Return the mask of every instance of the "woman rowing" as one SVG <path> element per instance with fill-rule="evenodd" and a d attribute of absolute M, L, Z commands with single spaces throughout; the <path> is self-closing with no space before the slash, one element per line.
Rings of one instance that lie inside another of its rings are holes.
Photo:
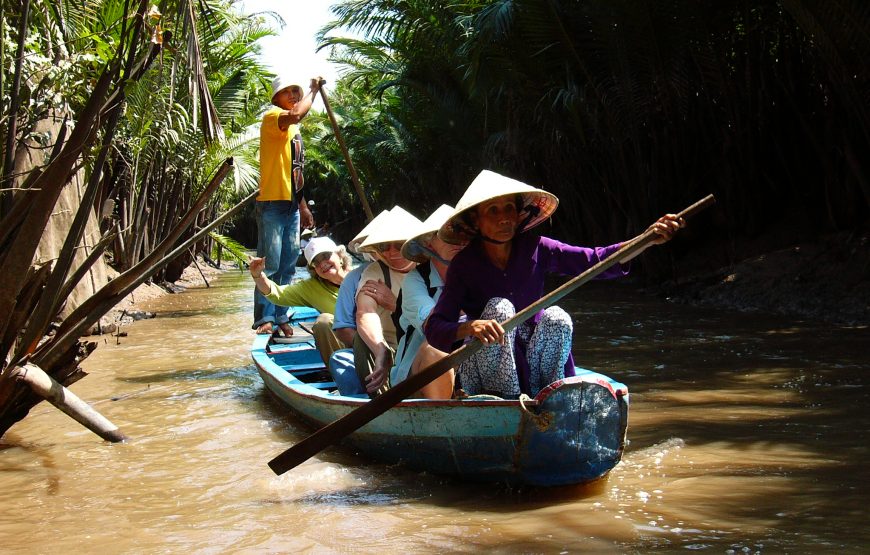
<path fill-rule="evenodd" d="M 308 265 L 309 278 L 286 285 L 277 285 L 264 275 L 265 258 L 250 258 L 249 270 L 258 290 L 272 303 L 279 306 L 308 306 L 316 309 L 321 313 L 312 327 L 316 345 L 325 363 L 329 361 L 332 354 L 335 350 L 347 347 L 335 334 L 332 329 L 336 302 L 340 285 L 352 268 L 352 260 L 344 246 L 338 246 L 329 237 L 315 237 L 309 241 L 303 252 Z"/>
<path fill-rule="evenodd" d="M 476 338 L 486 346 L 461 365 L 459 372 L 462 388 L 470 395 L 487 393 L 514 399 L 523 393 L 533 396 L 550 383 L 574 374 L 571 346 L 573 326 L 570 316 L 559 307 L 551 306 L 507 334 L 501 324 L 543 296 L 546 276 L 551 273 L 575 277 L 618 250 L 622 244 L 591 248 L 574 246 L 527 232 L 553 214 L 558 204 L 555 195 L 489 171 L 483 171 L 472 183 L 458 203 L 454 215 L 439 229 L 439 237 L 449 243 L 471 242 L 450 264 L 444 289 L 424 328 L 427 340 L 436 349 L 450 352 L 453 342 Z M 650 244 L 664 243 L 685 223 L 669 213 L 659 219 L 650 227 L 660 237 Z M 629 272 L 625 259 L 597 277 L 601 279 L 621 277 Z M 460 311 L 467 315 L 467 322 L 459 323 Z"/>

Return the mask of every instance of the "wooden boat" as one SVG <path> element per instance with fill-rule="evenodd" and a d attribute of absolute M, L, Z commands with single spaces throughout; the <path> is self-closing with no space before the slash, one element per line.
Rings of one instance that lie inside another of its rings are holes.
<path fill-rule="evenodd" d="M 515 485 L 551 486 L 583 483 L 603 478 L 620 460 L 624 449 L 628 411 L 628 392 L 626 386 L 596 372 L 578 369 L 577 375 L 551 384 L 530 400 L 504 400 L 492 397 L 445 400 L 412 399 L 404 401 L 350 435 L 344 442 L 368 457 L 385 463 L 402 463 L 414 469 L 476 481 L 500 482 Z M 339 394 L 315 347 L 313 337 L 297 325 L 313 321 L 318 313 L 313 309 L 297 307 L 293 310 L 294 337 L 279 344 L 268 335 L 256 336 L 252 348 L 252 357 L 268 390 L 310 425 L 319 428 L 353 411 L 369 400 Z"/>

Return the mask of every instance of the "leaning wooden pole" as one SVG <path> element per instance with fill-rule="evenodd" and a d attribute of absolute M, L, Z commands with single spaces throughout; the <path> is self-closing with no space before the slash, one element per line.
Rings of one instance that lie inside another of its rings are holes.
<path fill-rule="evenodd" d="M 127 436 L 115 425 L 68 389 L 56 381 L 35 364 L 29 363 L 14 368 L 12 375 L 18 382 L 25 383 L 37 394 L 105 440 L 112 442 L 120 442 L 126 440 Z"/>
<path fill-rule="evenodd" d="M 368 221 L 372 220 L 374 215 L 365 195 L 350 157 L 349 152 L 341 134 L 337 121 L 331 108 L 323 84 L 326 82 L 321 79 L 319 91 L 332 126 L 336 138 L 338 142 L 350 172 L 352 181 L 363 206 Z"/>

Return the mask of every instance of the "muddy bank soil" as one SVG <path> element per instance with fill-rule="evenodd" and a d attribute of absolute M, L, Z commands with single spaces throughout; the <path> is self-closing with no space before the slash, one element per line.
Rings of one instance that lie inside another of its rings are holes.
<path fill-rule="evenodd" d="M 715 306 L 747 312 L 772 312 L 797 318 L 849 325 L 870 325 L 870 231 L 829 235 L 811 241 L 749 257 L 737 263 L 703 274 L 673 280 L 652 291 L 673 301 L 704 306 Z"/>

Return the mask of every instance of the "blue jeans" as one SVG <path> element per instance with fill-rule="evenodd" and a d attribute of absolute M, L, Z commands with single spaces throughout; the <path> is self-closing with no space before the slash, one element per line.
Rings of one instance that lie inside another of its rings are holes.
<path fill-rule="evenodd" d="M 293 201 L 256 201 L 256 216 L 258 231 L 257 256 L 266 258 L 264 271 L 267 277 L 277 284 L 282 285 L 289 283 L 295 272 L 296 262 L 299 255 L 299 225 L 300 221 L 297 203 Z M 254 291 L 254 323 L 251 329 L 255 329 L 264 323 L 282 324 L 288 321 L 288 308 L 272 304 L 255 286 Z"/>
<path fill-rule="evenodd" d="M 340 349 L 335 351 L 328 362 L 328 369 L 341 395 L 354 397 L 367 398 L 369 397 L 355 370 L 353 349 Z"/>

